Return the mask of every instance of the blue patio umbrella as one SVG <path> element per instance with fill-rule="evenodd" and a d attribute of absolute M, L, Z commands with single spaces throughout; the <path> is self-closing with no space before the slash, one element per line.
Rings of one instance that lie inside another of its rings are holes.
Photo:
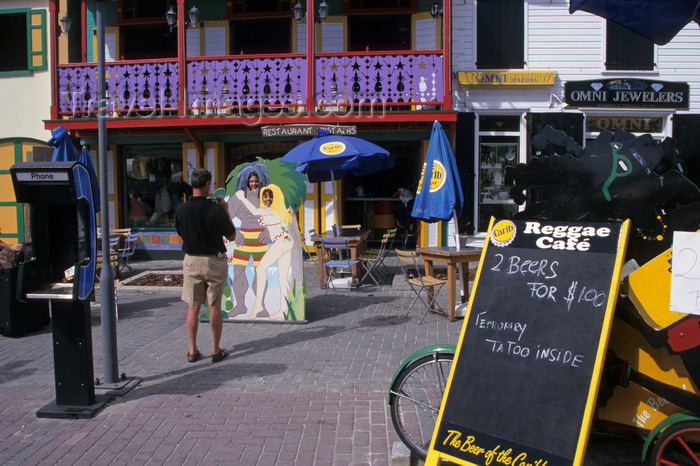
<path fill-rule="evenodd" d="M 446 136 L 439 122 L 435 121 L 433 125 L 425 161 L 418 186 L 411 215 L 426 222 L 447 221 L 453 217 L 457 228 L 457 216 L 461 213 L 464 200 L 455 160 Z M 460 248 L 458 233 L 457 231 L 457 248 Z"/>
<path fill-rule="evenodd" d="M 99 188 L 97 175 L 89 153 L 86 147 L 83 147 L 80 155 L 79 160 L 82 164 L 86 166 L 90 175 L 93 197 L 94 208 L 95 214 L 99 212 L 101 207 L 100 204 L 100 192 Z"/>
<path fill-rule="evenodd" d="M 700 0 L 570 0 L 570 13 L 580 10 L 585 11 L 610 20 L 636 32 L 660 45 L 666 44 L 682 29 L 692 20 L 700 25 L 700 17 L 699 12 Z"/>
<path fill-rule="evenodd" d="M 63 161 L 78 161 L 85 165 L 90 175 L 91 186 L 93 194 L 93 202 L 95 214 L 100 211 L 100 196 L 97 175 L 86 147 L 82 149 L 80 157 L 78 155 L 69 136 L 65 127 L 60 126 L 52 130 L 52 137 L 46 142 L 55 147 L 52 156 L 52 162 Z"/>
<path fill-rule="evenodd" d="M 314 183 L 339 180 L 349 172 L 356 176 L 364 176 L 394 167 L 394 163 L 388 151 L 372 143 L 359 138 L 332 134 L 320 128 L 316 137 L 299 145 L 287 153 L 281 160 L 300 164 L 296 169 L 300 172 L 306 174 L 309 181 Z M 337 223 L 338 215 L 335 188 L 333 183 L 334 210 Z"/>
<path fill-rule="evenodd" d="M 46 142 L 55 147 L 52 156 L 52 162 L 69 161 L 78 161 L 78 155 L 72 143 L 65 127 L 59 126 L 51 131 L 52 137 Z"/>

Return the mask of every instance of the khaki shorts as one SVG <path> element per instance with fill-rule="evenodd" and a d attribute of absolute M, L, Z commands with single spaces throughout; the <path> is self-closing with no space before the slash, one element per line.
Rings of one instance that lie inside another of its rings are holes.
<path fill-rule="evenodd" d="M 197 306 L 204 304 L 208 302 L 210 306 L 220 304 L 226 280 L 228 276 L 228 264 L 225 256 L 221 258 L 214 256 L 195 256 L 186 254 L 183 263 L 183 286 L 181 299 L 190 305 Z"/>

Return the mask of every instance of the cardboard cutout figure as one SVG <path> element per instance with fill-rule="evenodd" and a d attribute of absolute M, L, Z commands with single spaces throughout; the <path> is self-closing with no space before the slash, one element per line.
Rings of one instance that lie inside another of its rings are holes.
<path fill-rule="evenodd" d="M 224 197 L 227 201 L 234 225 L 237 230 L 235 242 L 226 242 L 229 267 L 229 275 L 222 299 L 222 309 L 225 321 L 275 320 L 280 321 L 305 321 L 306 284 L 303 274 L 302 241 L 297 220 L 294 213 L 300 204 L 304 202 L 306 193 L 305 176 L 294 169 L 295 164 L 279 160 L 266 160 L 258 158 L 256 162 L 238 165 L 228 176 L 225 189 L 218 189 L 213 195 Z"/>

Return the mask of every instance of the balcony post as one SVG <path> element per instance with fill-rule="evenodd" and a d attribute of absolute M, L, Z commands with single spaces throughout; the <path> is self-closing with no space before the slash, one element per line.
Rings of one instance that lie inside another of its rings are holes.
<path fill-rule="evenodd" d="M 315 109 L 314 83 L 315 69 L 315 9 L 314 0 L 307 0 L 306 5 L 306 17 L 307 57 L 307 90 L 306 107 L 307 115 L 316 110 Z"/>
<path fill-rule="evenodd" d="M 443 13 L 442 17 L 443 25 L 443 42 L 442 46 L 443 52 L 443 64 L 444 68 L 443 72 L 444 86 L 443 96 L 444 102 L 443 107 L 443 111 L 448 111 L 452 110 L 451 86 L 452 82 L 451 59 L 451 0 L 445 0 L 443 3 Z"/>
<path fill-rule="evenodd" d="M 177 0 L 177 43 L 179 75 L 178 90 L 178 114 L 181 116 L 186 116 L 187 112 L 186 94 L 185 91 L 187 79 L 185 38 L 186 34 L 185 19 L 185 0 Z"/>
<path fill-rule="evenodd" d="M 50 62 L 51 78 L 52 82 L 51 91 L 50 118 L 54 120 L 58 119 L 58 92 L 57 92 L 59 84 L 58 65 L 58 37 L 56 28 L 58 23 L 57 0 L 51 0 L 49 3 L 49 26 Z"/>

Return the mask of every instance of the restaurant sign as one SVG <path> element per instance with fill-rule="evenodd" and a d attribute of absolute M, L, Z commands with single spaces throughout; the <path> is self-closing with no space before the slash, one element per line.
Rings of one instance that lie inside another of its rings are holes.
<path fill-rule="evenodd" d="M 461 85 L 492 86 L 511 86 L 534 85 L 553 85 L 555 81 L 556 71 L 505 70 L 490 70 L 486 71 L 458 71 L 458 80 Z"/>
<path fill-rule="evenodd" d="M 301 124 L 293 124 L 289 125 L 275 125 L 263 126 L 261 129 L 263 137 L 275 137 L 298 136 L 311 136 L 316 137 L 318 129 L 322 129 L 332 134 L 347 136 L 353 136 L 357 134 L 357 127 L 353 125 L 347 125 L 343 126 L 331 125 Z"/>
<path fill-rule="evenodd" d="M 564 100 L 570 107 L 616 107 L 639 108 L 676 109 L 689 109 L 689 85 L 685 83 L 637 79 L 611 79 L 607 80 L 569 81 L 565 83 Z"/>

